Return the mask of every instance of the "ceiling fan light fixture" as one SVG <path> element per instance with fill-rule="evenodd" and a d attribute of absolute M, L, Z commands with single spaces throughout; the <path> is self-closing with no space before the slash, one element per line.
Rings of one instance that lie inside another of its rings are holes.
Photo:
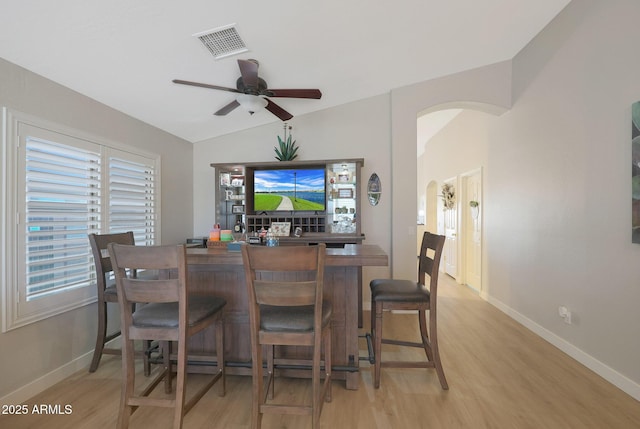
<path fill-rule="evenodd" d="M 268 102 L 264 97 L 248 94 L 239 94 L 236 99 L 239 104 L 247 111 L 251 114 L 253 114 L 261 110 L 267 106 Z"/>
<path fill-rule="evenodd" d="M 284 122 L 290 119 L 294 116 L 270 99 L 274 97 L 299 98 L 314 99 L 320 99 L 322 95 L 320 89 L 269 89 L 266 82 L 258 76 L 258 69 L 259 65 L 256 60 L 243 60 L 239 59 L 237 60 L 241 75 L 236 82 L 236 88 L 227 87 L 196 82 L 174 79 L 173 83 L 194 86 L 230 92 L 237 94 L 235 99 L 215 112 L 214 115 L 219 116 L 224 116 L 235 109 L 240 106 L 245 110 L 252 114 L 264 108 Z"/>

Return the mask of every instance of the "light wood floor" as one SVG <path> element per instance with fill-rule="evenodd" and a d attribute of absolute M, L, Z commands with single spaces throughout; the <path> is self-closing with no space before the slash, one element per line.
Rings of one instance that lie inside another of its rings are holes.
<path fill-rule="evenodd" d="M 328 428 L 546 428 L 640 428 L 640 403 L 605 381 L 479 298 L 468 288 L 456 285 L 449 277 L 442 275 L 439 307 L 440 343 L 443 363 L 450 387 L 450 391 L 442 391 L 433 370 L 383 368 L 380 390 L 373 389 L 369 363 L 361 363 L 361 388 L 357 391 L 344 390 L 344 382 L 333 382 L 333 401 L 324 405 L 320 426 Z M 118 357 L 106 356 L 95 374 L 82 371 L 28 401 L 30 409 L 34 404 L 72 405 L 72 413 L 67 415 L 0 416 L 0 428 L 115 428 L 120 390 L 120 362 Z M 249 377 L 228 376 L 227 395 L 220 399 L 215 385 L 185 417 L 184 428 L 249 428 L 251 381 Z M 170 411 L 161 409 L 141 409 L 132 416 L 131 428 L 169 428 L 171 424 Z M 417 333 L 415 316 L 403 314 L 384 315 L 386 332 L 409 338 Z M 309 383 L 304 380 L 281 380 L 276 385 L 276 398 L 309 398 Z M 265 416 L 262 428 L 310 428 L 309 416 Z M 418 350 L 385 346 L 384 354 L 411 358 Z M 190 376 L 191 387 L 201 381 L 200 376 Z M 366 342 L 362 340 L 362 354 L 366 353 Z M 364 318 L 367 324 L 369 313 Z"/>

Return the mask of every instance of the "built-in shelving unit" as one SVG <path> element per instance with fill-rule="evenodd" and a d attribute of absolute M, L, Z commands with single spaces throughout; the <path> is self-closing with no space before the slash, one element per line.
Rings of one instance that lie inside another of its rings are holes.
<path fill-rule="evenodd" d="M 220 224 L 222 229 L 232 229 L 240 223 L 249 235 L 269 227 L 273 222 L 290 222 L 291 241 L 346 243 L 358 243 L 364 239 L 360 217 L 360 170 L 364 162 L 363 158 L 340 160 L 296 161 L 231 164 L 211 164 L 216 170 L 216 222 Z M 263 169 L 295 169 L 309 167 L 324 166 L 326 175 L 325 180 L 325 211 L 285 211 L 255 212 L 254 207 L 253 195 L 254 183 L 254 171 Z M 302 231 L 302 237 L 293 237 L 296 227 Z M 288 241 L 286 237 L 280 241 Z"/>
<path fill-rule="evenodd" d="M 357 163 L 347 161 L 335 163 L 327 164 L 327 219 L 333 233 L 357 233 L 359 224 L 357 216 L 359 213 L 360 207 L 359 203 L 360 197 L 357 187 L 359 176 L 359 167 Z"/>
<path fill-rule="evenodd" d="M 256 215 L 247 215 L 246 227 L 249 232 L 258 231 L 263 228 L 268 229 L 273 222 L 287 222 L 291 223 L 291 231 L 294 231 L 296 227 L 299 227 L 303 233 L 323 233 L 327 232 L 326 215 L 296 215 L 292 216 Z"/>
<path fill-rule="evenodd" d="M 246 213 L 246 192 L 244 168 L 241 166 L 227 166 L 227 168 L 221 168 L 217 171 L 216 186 L 218 197 L 216 207 L 216 221 L 221 225 L 221 229 L 232 229 L 238 223 L 244 225 L 244 217 Z"/>

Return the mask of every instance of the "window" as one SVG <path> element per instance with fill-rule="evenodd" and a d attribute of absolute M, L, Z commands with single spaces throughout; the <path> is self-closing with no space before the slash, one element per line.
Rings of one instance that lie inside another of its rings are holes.
<path fill-rule="evenodd" d="M 155 167 L 148 159 L 131 155 L 124 157 L 122 153 L 116 153 L 112 152 L 109 157 L 108 169 L 109 185 L 109 211 L 108 215 L 109 231 L 113 233 L 120 232 L 133 231 L 136 244 L 151 245 L 155 244 L 155 212 L 156 208 L 155 195 Z"/>
<path fill-rule="evenodd" d="M 4 205 L 7 209 L 4 214 L 3 225 L 6 232 L 2 264 L 5 311 L 3 331 L 27 324 L 95 301 L 95 273 L 87 233 L 134 231 L 137 244 L 152 245 L 157 241 L 157 178 L 157 158 L 146 154 L 134 153 L 81 136 L 79 132 L 66 130 L 60 131 L 53 126 L 6 111 L 6 155 L 3 160 Z"/>

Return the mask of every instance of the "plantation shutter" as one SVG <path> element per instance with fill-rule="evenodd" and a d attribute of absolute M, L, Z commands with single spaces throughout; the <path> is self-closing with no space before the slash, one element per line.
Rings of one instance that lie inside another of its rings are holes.
<path fill-rule="evenodd" d="M 156 216 L 155 173 L 155 160 L 119 151 L 112 150 L 108 159 L 109 213 L 109 233 L 133 231 L 136 245 L 155 245 Z"/>
<path fill-rule="evenodd" d="M 88 233 L 100 231 L 100 148 L 81 148 L 27 135 L 25 141 L 24 223 L 25 255 L 23 274 L 27 285 L 21 292 L 26 293 L 25 300 L 29 301 L 52 294 L 90 285 L 93 274 L 91 253 L 87 238 Z"/>
<path fill-rule="evenodd" d="M 160 231 L 159 220 L 160 182 L 156 180 L 160 173 L 160 157 L 118 144 L 104 143 L 81 132 L 11 111 L 7 111 L 6 122 L 7 143 L 4 147 L 6 172 L 7 208 L 4 214 L 7 223 L 3 228 L 3 251 L 1 257 L 3 266 L 9 268 L 5 273 L 7 284 L 0 312 L 2 333 L 95 302 L 97 293 L 95 269 L 88 234 L 129 231 L 134 231 L 136 244 L 151 245 L 160 240 L 156 235 Z"/>

